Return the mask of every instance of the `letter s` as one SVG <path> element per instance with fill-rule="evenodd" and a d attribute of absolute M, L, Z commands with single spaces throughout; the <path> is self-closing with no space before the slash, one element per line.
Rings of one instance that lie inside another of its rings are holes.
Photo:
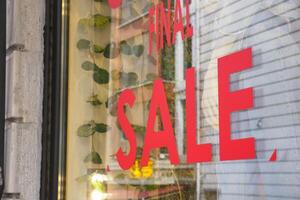
<path fill-rule="evenodd" d="M 118 101 L 117 108 L 117 116 L 120 126 L 129 142 L 130 148 L 130 152 L 126 156 L 120 147 L 116 155 L 118 161 L 121 168 L 125 170 L 129 169 L 134 163 L 136 158 L 136 140 L 135 133 L 131 125 L 126 116 L 124 108 L 124 105 L 127 104 L 131 107 L 133 106 L 135 99 L 134 93 L 130 90 L 128 89 L 124 91 L 123 91 L 120 96 Z"/>

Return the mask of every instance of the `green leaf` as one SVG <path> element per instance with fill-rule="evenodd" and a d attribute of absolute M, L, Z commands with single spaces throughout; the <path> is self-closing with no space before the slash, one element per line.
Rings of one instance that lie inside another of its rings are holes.
<path fill-rule="evenodd" d="M 95 164 L 102 164 L 102 160 L 100 156 L 97 152 L 92 152 L 86 156 L 84 160 L 84 162 L 91 162 Z"/>
<path fill-rule="evenodd" d="M 135 45 L 133 48 L 133 54 L 137 57 L 139 57 L 143 54 L 144 50 L 144 46 L 142 45 Z"/>
<path fill-rule="evenodd" d="M 136 85 L 138 80 L 138 75 L 136 73 L 132 72 L 128 73 L 122 72 L 121 75 L 121 80 L 120 80 L 123 86 L 127 87 L 128 86 Z"/>
<path fill-rule="evenodd" d="M 85 124 L 79 127 L 77 131 L 77 135 L 80 137 L 88 137 L 94 134 L 95 132 L 95 124 L 91 123 L 87 123 L 89 124 Z"/>
<path fill-rule="evenodd" d="M 122 54 L 128 55 L 132 55 L 132 51 L 130 46 L 126 41 L 122 41 L 120 45 L 120 49 Z"/>
<path fill-rule="evenodd" d="M 96 83 L 101 84 L 107 84 L 109 81 L 109 73 L 105 70 L 100 68 L 95 64 L 89 61 L 85 61 L 82 65 L 82 68 L 87 71 L 94 71 L 93 78 Z"/>
<path fill-rule="evenodd" d="M 101 123 L 96 123 L 95 131 L 101 133 L 106 133 L 110 128 L 108 125 Z"/>
<path fill-rule="evenodd" d="M 127 85 L 130 86 L 137 85 L 138 83 L 138 75 L 136 73 L 132 72 L 128 73 L 128 81 Z"/>
<path fill-rule="evenodd" d="M 84 70 L 88 71 L 92 71 L 98 68 L 97 65 L 89 61 L 85 61 L 81 66 Z"/>
<path fill-rule="evenodd" d="M 90 97 L 89 98 L 87 101 L 89 103 L 94 106 L 98 106 L 103 104 L 102 103 L 98 98 L 98 95 L 93 95 Z"/>
<path fill-rule="evenodd" d="M 94 71 L 93 78 L 96 83 L 101 84 L 107 84 L 109 81 L 109 75 L 108 71 L 105 70 L 97 67 L 98 68 L 94 69 Z"/>
<path fill-rule="evenodd" d="M 129 72 L 128 75 L 128 80 L 131 81 L 135 81 L 135 83 L 138 79 L 138 75 L 137 74 L 133 72 Z"/>
<path fill-rule="evenodd" d="M 80 19 L 78 23 L 81 28 L 92 27 L 98 28 L 99 29 L 103 29 L 109 22 L 110 24 L 110 17 L 104 16 L 100 14 L 96 14 L 89 18 L 84 18 Z"/>
<path fill-rule="evenodd" d="M 103 54 L 105 58 L 112 59 L 117 58 L 115 57 L 119 56 L 119 52 L 120 54 L 119 50 L 114 42 L 113 42 L 109 44 L 105 47 L 104 52 Z"/>
<path fill-rule="evenodd" d="M 136 133 L 140 134 L 144 134 L 146 131 L 146 127 L 137 125 L 132 125 L 133 128 L 135 132 Z"/>
<path fill-rule="evenodd" d="M 107 25 L 110 21 L 110 18 L 102 15 L 100 14 L 96 14 L 93 16 L 92 17 L 89 22 L 90 26 L 93 26 L 100 29 L 104 28 L 106 24 Z"/>
<path fill-rule="evenodd" d="M 89 49 L 90 47 L 90 41 L 85 39 L 80 39 L 77 43 L 77 48 L 80 50 Z"/>
<path fill-rule="evenodd" d="M 80 27 L 85 27 L 89 25 L 89 21 L 91 21 L 87 18 L 83 18 L 81 19 L 80 19 L 78 23 Z"/>
<path fill-rule="evenodd" d="M 93 45 L 93 52 L 96 53 L 102 53 L 104 50 L 104 48 L 99 45 Z"/>

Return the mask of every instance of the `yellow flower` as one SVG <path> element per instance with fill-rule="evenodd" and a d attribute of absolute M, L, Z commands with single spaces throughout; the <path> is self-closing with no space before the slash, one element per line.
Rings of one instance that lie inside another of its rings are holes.
<path fill-rule="evenodd" d="M 154 169 L 153 171 L 153 161 L 149 161 L 147 166 L 140 168 L 140 160 L 136 160 L 133 166 L 130 168 L 131 176 L 136 179 L 147 178 L 148 178 L 152 177 L 153 173 Z"/>
<path fill-rule="evenodd" d="M 137 178 L 138 179 L 142 177 L 142 174 L 139 167 L 139 160 L 136 160 L 134 164 L 130 169 L 131 174 L 133 178 Z"/>

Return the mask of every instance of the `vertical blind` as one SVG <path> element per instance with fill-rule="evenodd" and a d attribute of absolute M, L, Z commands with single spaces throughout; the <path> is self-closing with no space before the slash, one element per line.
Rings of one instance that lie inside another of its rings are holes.
<path fill-rule="evenodd" d="M 300 36 L 300 5 L 298 1 L 283 0 L 263 1 L 234 0 L 227 1 L 200 1 L 200 8 L 196 11 L 200 13 L 200 28 L 200 58 L 197 65 L 200 69 L 201 101 L 201 143 L 210 142 L 214 144 L 214 162 L 201 165 L 201 194 L 203 199 L 209 199 L 205 192 L 212 190 L 216 192 L 219 199 L 233 200 L 268 199 L 300 199 L 300 193 L 300 103 L 300 48 L 299 44 Z M 217 59 L 221 57 L 251 46 L 253 50 L 253 68 L 231 76 L 231 91 L 250 87 L 254 88 L 254 108 L 246 111 L 236 112 L 231 115 L 232 139 L 251 137 L 256 137 L 256 145 L 257 159 L 250 161 L 235 161 L 219 162 L 219 137 L 218 104 Z M 277 150 L 277 162 L 268 161 L 275 150 Z"/>

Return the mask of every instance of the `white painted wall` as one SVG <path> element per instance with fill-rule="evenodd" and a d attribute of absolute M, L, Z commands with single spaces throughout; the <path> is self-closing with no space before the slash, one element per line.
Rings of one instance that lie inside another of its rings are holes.
<path fill-rule="evenodd" d="M 16 117 L 23 117 L 22 122 L 12 123 L 6 122 L 6 140 L 7 144 L 6 161 L 6 192 L 20 193 L 22 200 L 39 200 L 41 161 L 42 110 L 43 92 L 43 29 L 45 21 L 45 1 L 35 0 L 7 0 L 8 15 L 7 24 L 7 47 L 17 43 L 25 45 L 25 51 L 14 51 L 11 55 L 7 57 L 7 101 L 6 112 L 7 118 Z"/>

